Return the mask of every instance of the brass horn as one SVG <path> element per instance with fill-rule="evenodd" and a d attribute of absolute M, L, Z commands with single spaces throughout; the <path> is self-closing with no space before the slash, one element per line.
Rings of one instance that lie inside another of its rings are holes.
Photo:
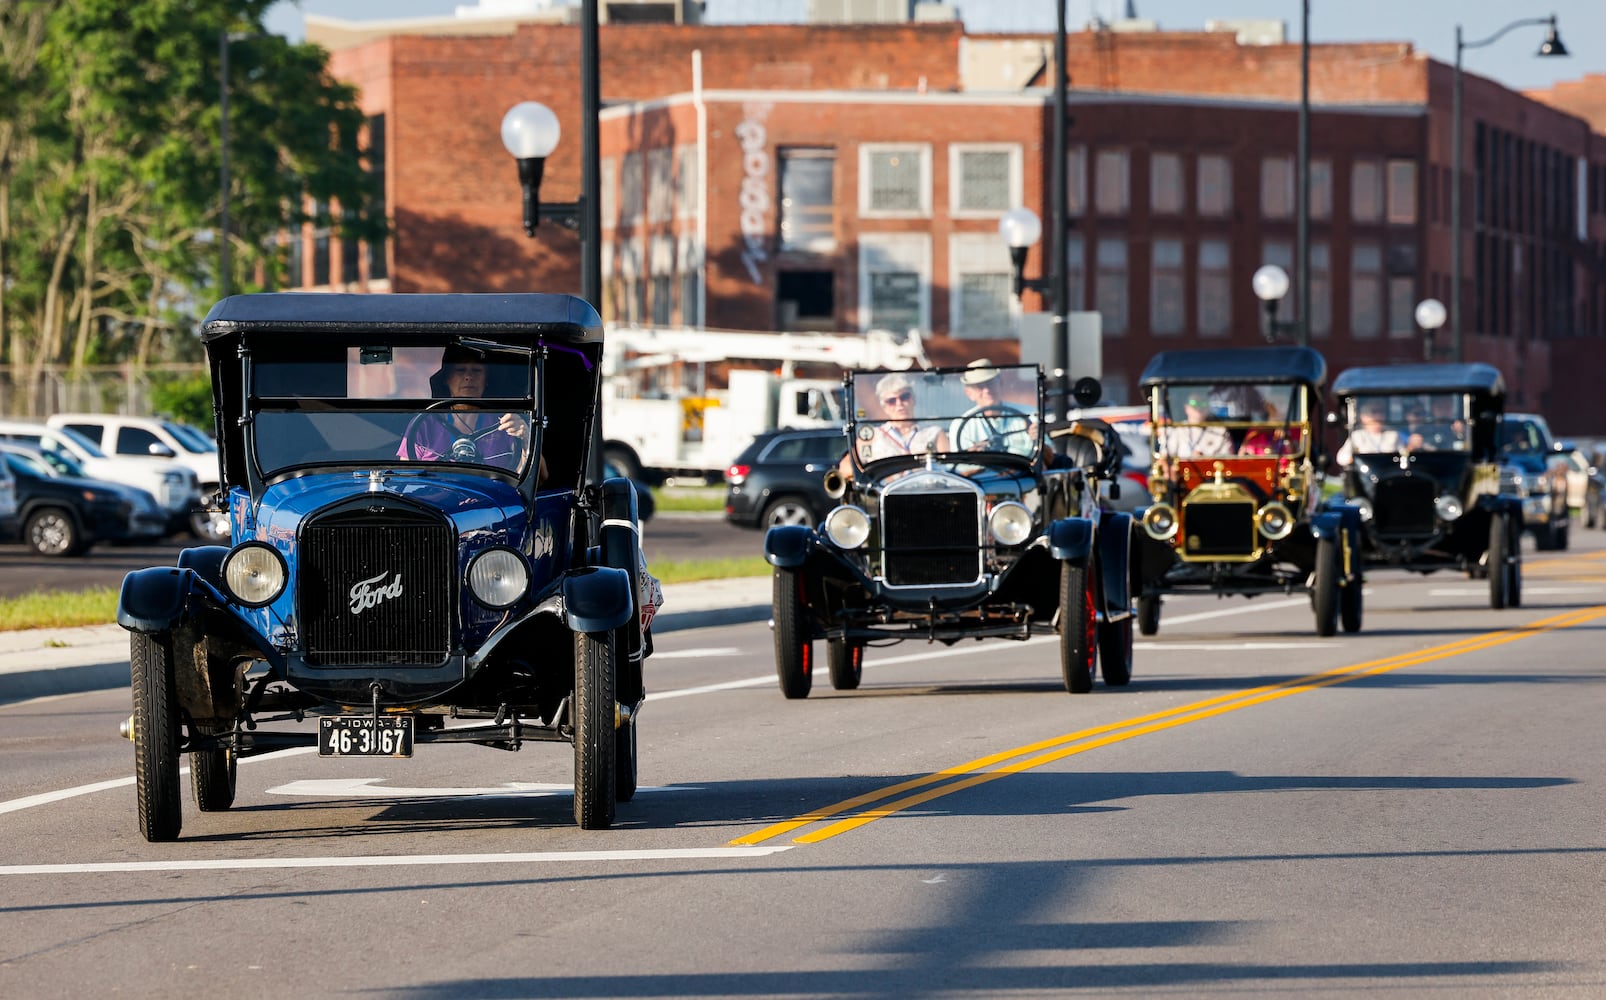
<path fill-rule="evenodd" d="M 832 468 L 823 475 L 823 488 L 828 497 L 835 499 L 839 499 L 845 494 L 848 482 L 838 469 Z"/>

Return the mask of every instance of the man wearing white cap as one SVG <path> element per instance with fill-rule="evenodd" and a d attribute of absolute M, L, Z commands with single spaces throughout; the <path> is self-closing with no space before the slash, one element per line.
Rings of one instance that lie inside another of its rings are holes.
<path fill-rule="evenodd" d="M 987 359 L 979 359 L 970 363 L 961 377 L 964 392 L 974 405 L 964 414 L 953 421 L 949 434 L 956 450 L 1006 452 L 1024 456 L 1031 456 L 1034 446 L 1033 415 L 1017 406 L 1003 401 L 997 396 L 1001 372 Z"/>

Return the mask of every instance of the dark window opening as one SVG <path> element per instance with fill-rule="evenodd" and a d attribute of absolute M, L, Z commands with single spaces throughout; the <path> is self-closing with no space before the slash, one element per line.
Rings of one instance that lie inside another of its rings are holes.
<path fill-rule="evenodd" d="M 819 330 L 830 331 L 835 329 L 834 274 L 829 271 L 794 271 L 778 273 L 777 294 L 780 330 Z"/>

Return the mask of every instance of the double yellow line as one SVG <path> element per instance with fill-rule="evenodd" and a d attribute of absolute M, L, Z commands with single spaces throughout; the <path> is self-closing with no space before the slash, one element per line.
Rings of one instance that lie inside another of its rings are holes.
<path fill-rule="evenodd" d="M 860 795 L 770 826 L 730 842 L 730 846 L 752 846 L 834 818 L 835 822 L 791 839 L 796 844 L 816 844 L 890 815 L 1006 776 L 1027 771 L 1082 752 L 1296 694 L 1411 666 L 1483 650 L 1606 617 L 1606 604 L 1576 610 L 1508 629 L 1225 695 L 1160 712 L 1084 730 L 983 757 L 967 763 Z"/>

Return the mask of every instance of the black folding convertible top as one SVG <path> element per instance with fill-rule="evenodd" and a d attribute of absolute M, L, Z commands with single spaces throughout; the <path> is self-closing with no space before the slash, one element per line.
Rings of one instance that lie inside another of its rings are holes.
<path fill-rule="evenodd" d="M 1297 382 L 1320 386 L 1325 382 L 1326 365 L 1323 355 L 1311 348 L 1294 346 L 1177 350 L 1162 352 L 1154 356 L 1139 379 L 1142 387 L 1179 383 L 1231 384 Z"/>
<path fill-rule="evenodd" d="M 1423 363 L 1386 366 L 1359 367 L 1347 369 L 1338 376 L 1332 388 L 1335 395 L 1345 397 L 1357 395 L 1417 392 L 1475 392 L 1495 396 L 1504 396 L 1503 376 L 1496 367 L 1482 363 Z"/>
<path fill-rule="evenodd" d="M 602 341 L 602 322 L 593 308 L 584 300 L 572 295 L 533 293 L 501 294 L 367 294 L 284 292 L 228 297 L 215 305 L 202 323 L 201 338 L 206 343 L 238 333 L 275 330 L 299 333 L 352 333 L 364 331 L 403 331 L 427 326 L 437 337 L 444 328 L 455 334 L 479 333 L 510 339 L 520 334 L 543 336 L 567 343 L 584 344 Z"/>

